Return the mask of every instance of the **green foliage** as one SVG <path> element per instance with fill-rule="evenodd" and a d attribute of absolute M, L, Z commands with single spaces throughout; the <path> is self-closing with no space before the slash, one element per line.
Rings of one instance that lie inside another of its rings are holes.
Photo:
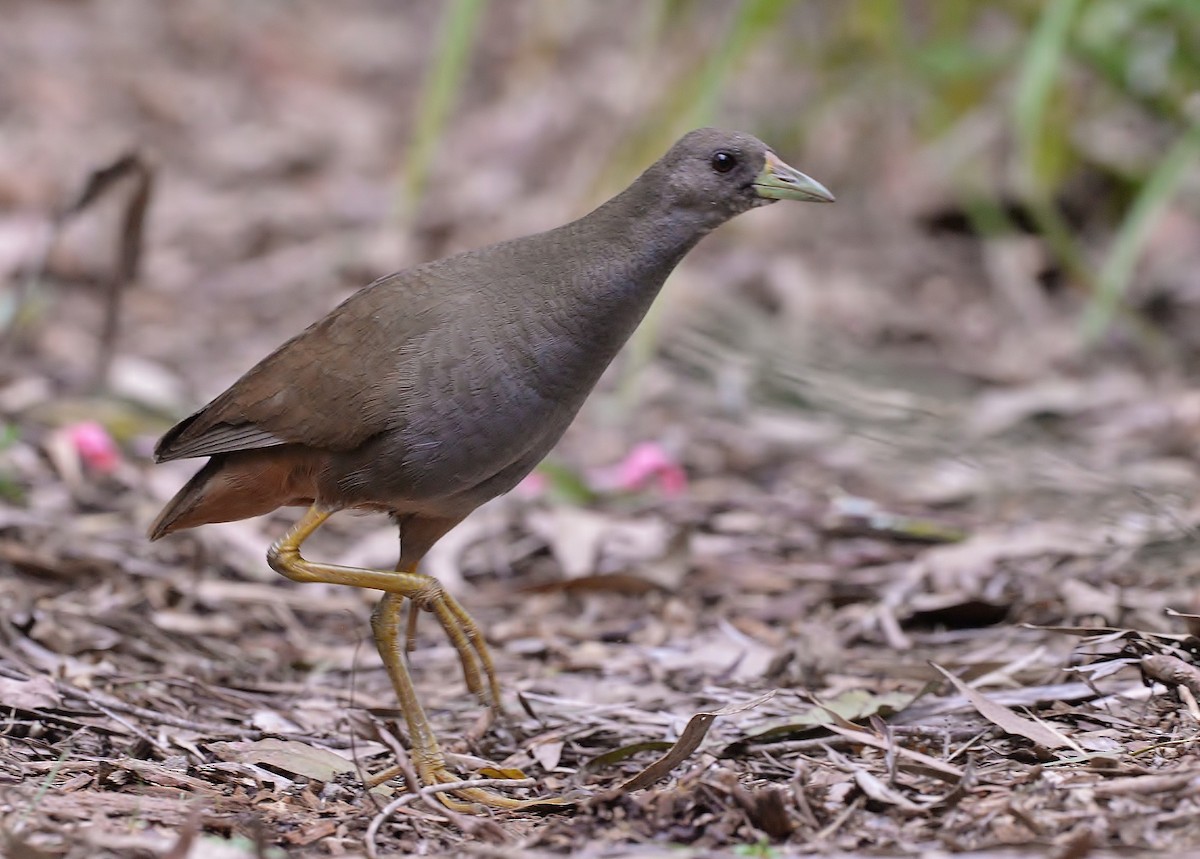
<path fill-rule="evenodd" d="M 1101 335 L 1114 319 L 1128 315 L 1121 307 L 1156 217 L 1176 200 L 1199 160 L 1194 99 L 1200 88 L 1200 0 L 855 0 L 746 0 L 725 4 L 665 0 L 647 4 L 629 21 L 629 61 L 654 87 L 645 121 L 613 157 L 595 195 L 604 196 L 688 127 L 724 121 L 738 76 L 753 58 L 769 54 L 777 65 L 797 67 L 799 79 L 818 80 L 802 116 L 762 117 L 773 139 L 788 147 L 786 135 L 815 134 L 828 111 L 852 101 L 857 115 L 899 111 L 919 136 L 935 146 L 969 137 L 982 127 L 987 135 L 971 144 L 953 146 L 942 170 L 976 228 L 989 236 L 1017 230 L 1008 209 L 1014 194 L 1070 282 L 1085 292 L 1089 301 L 1082 324 L 1090 337 Z M 486 0 L 447 0 L 438 47 L 426 80 L 401 194 L 405 211 L 418 203 L 448 115 L 467 71 Z M 1088 200 L 1088 232 L 1083 236 L 1063 211 L 1066 193 L 1086 174 L 1109 182 L 1098 200 Z M 657 328 L 653 314 L 637 335 L 629 362 L 635 368 L 656 348 Z M 1132 127 L 1140 144 L 1115 152 L 1095 130 Z M 575 16 L 607 14 L 578 0 L 560 8 Z"/>
<path fill-rule="evenodd" d="M 1072 237 L 1070 228 L 1055 202 L 1056 192 L 1070 175 L 1072 124 L 1068 104 L 1058 85 L 1062 77 L 1070 31 L 1081 0 L 1049 0 L 1035 26 L 1022 62 L 1017 71 L 1012 121 L 1019 161 L 1017 168 L 1022 195 L 1039 230 L 1059 261 L 1072 276 L 1091 289 L 1093 278 L 1082 255 Z"/>
<path fill-rule="evenodd" d="M 1084 319 L 1084 331 L 1091 339 L 1099 335 L 1110 325 L 1117 309 L 1117 305 L 1132 279 L 1135 267 L 1154 220 L 1182 187 L 1189 173 L 1200 160 L 1200 123 L 1192 126 L 1163 158 L 1145 181 L 1122 222 L 1098 276 L 1095 296 Z"/>
<path fill-rule="evenodd" d="M 22 487 L 13 476 L 9 474 L 3 466 L 2 456 L 5 450 L 14 444 L 19 437 L 19 428 L 14 424 L 7 424 L 0 421 L 0 501 L 19 503 L 24 500 L 24 491 Z"/>
<path fill-rule="evenodd" d="M 471 51 L 480 19 L 486 8 L 486 0 L 451 0 L 445 4 L 442 30 L 438 47 L 424 85 L 412 143 L 404 170 L 403 191 L 398 211 L 410 212 L 416 209 L 423 194 L 430 167 L 448 115 L 455 102 L 471 58 Z"/>
<path fill-rule="evenodd" d="M 1069 142 L 1061 128 L 1048 121 L 1052 97 L 1059 95 L 1057 84 L 1061 77 L 1071 25 L 1081 0 L 1049 0 L 1032 32 L 1022 65 L 1018 67 L 1013 108 L 1013 125 L 1027 194 L 1034 198 L 1047 199 L 1047 193 L 1063 176 Z"/>
<path fill-rule="evenodd" d="M 846 5 L 818 64 L 854 79 L 886 80 L 886 98 L 897 98 L 912 111 L 916 125 L 933 141 L 985 115 L 1002 119 L 999 136 L 948 167 L 969 217 L 984 235 L 1015 231 L 1004 210 L 1004 196 L 1015 190 L 1047 247 L 1070 280 L 1090 296 L 1081 326 L 1091 339 L 1103 334 L 1118 315 L 1156 217 L 1172 203 L 1200 165 L 1200 134 L 1194 109 L 1189 116 L 1188 99 L 1200 89 L 1200 3 L 1195 0 L 1060 0 L 968 3 L 940 0 L 919 4 L 900 0 L 869 0 Z M 1061 204 L 1072 183 L 1088 172 L 1108 178 L 1115 190 L 1089 204 L 1092 233 L 1081 237 L 1065 216 Z M 1096 130 L 1136 127 L 1137 145 L 1116 148 L 1096 143 Z"/>
<path fill-rule="evenodd" d="M 582 506 L 592 503 L 597 499 L 597 495 L 589 486 L 583 475 L 561 463 L 548 459 L 539 464 L 536 472 L 547 480 L 547 495 L 553 501 L 572 506 Z"/>
<path fill-rule="evenodd" d="M 736 856 L 743 857 L 752 857 L 755 859 L 774 859 L 781 854 L 765 839 L 762 839 L 757 842 L 750 844 L 745 844 L 734 847 L 733 851 Z"/>
<path fill-rule="evenodd" d="M 779 20 L 792 4 L 792 0 L 741 0 L 724 36 L 708 54 L 699 75 L 694 78 L 694 90 L 684 99 L 686 120 L 673 129 L 673 136 L 694 127 L 712 124 L 717 116 L 720 99 L 727 79 L 749 51 L 777 33 Z"/>
<path fill-rule="evenodd" d="M 1049 250 L 1068 278 L 1090 296 L 1081 326 L 1089 337 L 1099 337 L 1122 312 L 1121 302 L 1134 276 L 1155 219 L 1173 202 L 1200 165 L 1200 135 L 1194 108 L 1189 115 L 1188 102 L 1200 88 L 1200 2 L 1193 0 L 1017 0 L 964 3 L 959 0 L 866 0 L 849 4 L 814 4 L 828 16 L 818 54 L 804 58 L 829 82 L 829 101 L 848 97 L 878 100 L 881 109 L 906 109 L 916 127 L 933 143 L 986 116 L 999 120 L 999 135 L 946 166 L 951 184 L 961 192 L 963 208 L 981 233 L 993 235 L 1017 230 L 1005 212 L 1005 196 L 1015 191 Z M 1093 233 L 1082 237 L 1068 221 L 1061 206 L 1069 187 L 1086 172 L 1107 177 L 1115 189 L 1091 209 Z M 1134 126 L 1142 147 L 1116 152 L 1093 141 L 1095 129 Z"/>

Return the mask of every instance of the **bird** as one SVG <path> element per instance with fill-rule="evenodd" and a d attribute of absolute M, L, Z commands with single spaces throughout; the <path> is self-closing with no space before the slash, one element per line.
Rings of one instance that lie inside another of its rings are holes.
<path fill-rule="evenodd" d="M 760 140 L 745 133 L 703 127 L 688 133 L 614 198 L 568 224 L 421 264 L 375 280 L 269 354 L 211 402 L 167 431 L 154 447 L 155 462 L 204 457 L 208 460 L 164 507 L 148 530 L 151 541 L 199 525 L 238 520 L 297 505 L 307 510 L 267 551 L 268 566 L 292 581 L 333 583 L 382 592 L 370 618 L 373 638 L 399 702 L 409 737 L 414 776 L 426 785 L 457 783 L 422 705 L 406 663 L 417 615 L 432 612 L 457 652 L 467 688 L 495 714 L 502 708 L 495 668 L 484 635 L 458 600 L 418 567 L 430 548 L 478 506 L 518 485 L 558 441 L 603 373 L 642 319 L 668 276 L 701 238 L 738 214 L 782 200 L 832 202 L 835 198 L 821 183 L 788 165 Z M 399 559 L 393 570 L 348 567 L 310 560 L 300 552 L 306 539 L 334 514 L 347 509 L 388 514 L 400 531 Z M 480 787 L 463 787 L 438 794 L 456 810 L 517 809 L 566 800 L 522 799 Z M 401 774 L 395 766 L 372 778 L 372 783 Z M 408 638 L 401 637 L 407 605 Z"/>

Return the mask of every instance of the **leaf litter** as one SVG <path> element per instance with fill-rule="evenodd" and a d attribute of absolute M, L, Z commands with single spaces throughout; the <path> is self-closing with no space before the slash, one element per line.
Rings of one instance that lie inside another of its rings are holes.
<path fill-rule="evenodd" d="M 387 182 L 402 139 L 381 106 L 420 72 L 421 34 L 364 6 L 348 13 L 298 5 L 299 24 L 248 34 L 232 19 L 187 2 L 97 24 L 91 94 L 62 78 L 43 47 L 86 23 L 45 4 L 20 3 L 0 56 L 22 92 L 50 94 L 67 110 L 32 112 L 0 159 L 1 234 L 29 239 L 3 252 L 3 295 L 38 273 L 0 375 L 0 851 L 27 857 L 358 855 L 612 856 L 845 854 L 1103 855 L 1123 848 L 1182 853 L 1200 843 L 1195 572 L 1197 405 L 1186 378 L 1168 369 L 1129 369 L 1116 353 L 1086 365 L 1063 344 L 1070 309 L 1051 296 L 1009 313 L 1024 250 L 987 245 L 968 263 L 902 217 L 872 236 L 854 210 L 808 221 L 802 248 L 786 218 L 716 235 L 676 277 L 678 300 L 632 396 L 617 378 L 600 392 L 544 471 L 545 492 L 517 493 L 478 512 L 429 561 L 488 631 L 508 699 L 506 716 L 488 725 L 461 687 L 454 650 L 428 629 L 411 661 L 418 686 L 458 771 L 474 784 L 503 778 L 516 795 L 568 797 L 572 813 L 467 819 L 396 780 L 369 792 L 362 779 L 403 759 L 405 741 L 394 698 L 366 634 L 370 595 L 280 581 L 262 557 L 288 516 L 208 528 L 150 546 L 141 531 L 188 470 L 147 466 L 153 436 L 354 287 L 401 265 L 566 218 L 562 187 L 583 189 L 637 114 L 617 118 L 576 105 L 570 123 L 513 121 L 521 86 L 471 110 L 445 138 L 444 164 L 504 165 L 479 185 L 444 176 L 405 246 L 388 223 Z M 156 140 L 156 184 L 137 280 L 110 288 L 131 234 L 89 209 L 74 217 L 44 261 L 37 238 L 85 179 L 118 162 L 128 127 Z M 313 551 L 342 563 L 394 563 L 394 533 L 373 517 L 348 517 L 325 528 Z M 154 22 L 190 46 L 195 68 L 151 46 Z M 973 328 L 968 332 L 922 303 L 950 289 Z M 225 62 L 210 45 L 248 38 L 255 63 Z M 113 57 L 147 63 L 154 73 L 126 81 Z M 601 37 L 578 58 L 603 65 L 613 47 Z M 87 128 L 96 143 L 85 159 L 64 143 Z M 934 343 L 948 370 L 932 367 L 912 341 Z M 505 204 L 512 215 L 501 228 L 478 213 Z M 648 466 L 656 478 L 634 480 L 612 464 Z M 484 136 L 512 149 L 511 160 L 480 150 Z M 262 113 L 253 100 L 262 89 L 284 94 Z M 342 33 L 319 49 L 305 32 Z M 220 37 L 187 35 L 200 19 Z"/>

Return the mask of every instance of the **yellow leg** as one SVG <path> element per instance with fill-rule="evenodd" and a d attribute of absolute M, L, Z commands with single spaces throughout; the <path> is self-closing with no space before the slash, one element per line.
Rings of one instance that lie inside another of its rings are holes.
<path fill-rule="evenodd" d="M 300 555 L 300 545 L 333 513 L 314 507 L 268 551 L 268 560 L 272 568 L 294 581 L 331 583 L 385 591 L 371 619 L 374 639 L 395 690 L 411 738 L 414 768 L 424 784 L 446 783 L 462 780 L 449 771 L 433 731 L 420 702 L 407 667 L 399 628 L 405 599 L 436 614 L 460 656 L 469 688 L 490 704 L 500 701 L 493 663 L 480 631 L 465 610 L 431 577 L 411 571 L 389 572 L 310 562 Z M 452 791 L 457 800 L 445 794 L 439 795 L 450 809 L 470 812 L 480 806 L 507 809 L 559 805 L 557 800 L 517 800 L 479 787 Z"/>
<path fill-rule="evenodd" d="M 493 662 L 484 637 L 472 618 L 435 578 L 406 569 L 390 572 L 312 562 L 300 556 L 300 545 L 333 514 L 313 505 L 292 529 L 271 546 L 267 558 L 272 568 L 293 581 L 340 584 L 401 595 L 412 600 L 414 609 L 425 609 L 436 616 L 459 655 L 468 688 L 486 705 L 500 713 L 500 693 Z"/>
<path fill-rule="evenodd" d="M 427 590 L 436 596 L 410 599 L 406 625 L 405 652 L 412 653 L 416 648 L 418 615 L 423 608 L 435 614 L 459 656 L 468 688 L 498 716 L 503 711 L 500 692 L 493 661 L 486 641 L 474 620 L 454 597 L 443 590 L 439 582 L 432 577 L 417 573 L 415 569 L 397 568 L 403 575 L 418 576 L 427 583 Z"/>
<path fill-rule="evenodd" d="M 372 628 L 377 646 L 397 693 L 412 741 L 413 766 L 419 779 L 426 785 L 458 781 L 462 778 L 450 772 L 432 729 L 416 695 L 414 686 L 405 663 L 405 656 L 400 634 L 400 624 L 404 598 L 398 594 L 388 593 L 382 597 L 372 616 Z M 505 809 L 517 809 L 534 805 L 545 804 L 545 800 L 517 800 L 489 790 L 477 788 L 465 788 L 455 791 L 438 795 L 449 808 L 458 811 L 473 811 L 476 805 Z"/>
<path fill-rule="evenodd" d="M 420 609 L 415 603 L 410 601 L 406 629 L 406 641 L 405 646 L 406 652 L 410 653 L 414 652 L 416 648 L 418 621 Z M 399 567 L 396 569 L 403 569 Z"/>

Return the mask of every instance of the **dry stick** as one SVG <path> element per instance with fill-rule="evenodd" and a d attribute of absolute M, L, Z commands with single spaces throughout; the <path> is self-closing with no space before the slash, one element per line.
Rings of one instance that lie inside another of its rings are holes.
<path fill-rule="evenodd" d="M 1194 694 L 1187 685 L 1182 684 L 1176 687 L 1179 696 L 1183 701 L 1194 721 L 1200 722 L 1200 707 Z"/>
<path fill-rule="evenodd" d="M 372 819 L 364 839 L 364 849 L 369 859 L 377 859 L 376 840 L 380 828 L 397 811 L 419 797 L 442 818 L 456 824 L 467 834 L 476 834 L 490 827 L 488 834 L 499 841 L 507 840 L 507 835 L 490 821 L 473 818 L 453 811 L 434 799 L 434 794 L 475 787 L 533 786 L 535 779 L 514 780 L 510 779 L 477 779 L 437 784 L 415 789 L 420 783 L 406 751 L 396 738 L 389 732 L 380 730 L 380 738 L 391 747 L 397 762 L 395 766 L 402 774 L 409 790 L 388 804 Z"/>
<path fill-rule="evenodd" d="M 197 805 L 192 810 L 184 824 L 177 832 L 177 841 L 163 855 L 162 859 L 187 859 L 196 837 L 200 831 L 203 820 L 203 809 Z"/>
<path fill-rule="evenodd" d="M 368 777 L 359 757 L 352 724 L 350 718 L 344 718 L 350 750 L 355 768 L 361 782 L 366 789 L 367 798 L 375 805 L 377 813 L 381 811 L 382 807 L 368 784 Z M 352 666 L 349 691 L 349 705 L 352 710 L 355 706 L 356 687 L 358 659 L 362 644 L 361 635 L 356 642 L 355 648 L 352 656 Z"/>
<path fill-rule="evenodd" d="M 845 807 L 831 823 L 813 836 L 812 842 L 817 843 L 825 841 L 839 830 L 854 812 L 864 805 L 866 801 L 865 795 L 860 795 L 851 803 Z"/>
<path fill-rule="evenodd" d="M 435 800 L 435 794 L 478 788 L 511 787 L 531 787 L 536 785 L 536 779 L 478 778 L 442 783 L 425 786 L 414 793 L 405 793 L 388 804 L 372 821 L 368 828 L 366 844 L 368 856 L 374 859 L 374 839 L 380 826 L 398 809 L 418 799 L 422 800 L 436 812 L 456 823 L 471 835 L 483 828 L 495 825 L 490 820 L 471 817 L 452 811 Z M 494 833 L 502 839 L 508 837 L 497 826 Z"/>
<path fill-rule="evenodd" d="M 22 285 L 10 327 L 0 334 L 0 349 L 7 351 L 12 347 L 23 310 L 32 297 L 36 284 L 43 279 L 54 247 L 61 232 L 74 217 L 88 209 L 111 188 L 128 176 L 133 177 L 136 183 L 125 207 L 118 238 L 116 267 L 106 282 L 105 315 L 99 339 L 92 385 L 96 389 L 106 380 L 114 354 L 119 328 L 123 296 L 126 286 L 138 276 L 143 239 L 145 217 L 153 187 L 153 169 L 139 153 L 130 152 L 91 173 L 76 199 L 53 217 L 50 233 L 38 259 Z"/>
<path fill-rule="evenodd" d="M 103 714 L 118 724 L 125 726 L 129 731 L 147 743 L 150 747 L 154 748 L 167 755 L 168 750 L 148 733 L 141 729 L 131 722 L 123 718 L 109 708 L 104 707 L 96 702 L 92 702 Z"/>
<path fill-rule="evenodd" d="M 414 791 L 420 782 L 416 780 L 415 772 L 412 768 L 406 750 L 395 735 L 384 729 L 383 724 L 377 720 L 372 720 L 379 738 L 392 750 L 396 763 L 371 776 L 364 776 L 363 784 L 369 791 L 399 776 L 404 777 L 407 790 Z"/>
<path fill-rule="evenodd" d="M 129 173 L 137 180 L 124 212 L 119 239 L 117 266 L 107 284 L 105 316 L 99 344 L 93 386 L 99 388 L 107 378 L 114 355 L 119 328 L 123 295 L 128 284 L 137 278 L 141 254 L 145 215 L 153 188 L 153 171 L 137 153 L 131 153 L 116 162 L 108 169 L 114 173 L 109 183 Z"/>
<path fill-rule="evenodd" d="M 805 782 L 807 774 L 807 767 L 803 761 L 797 761 L 791 783 L 794 801 L 801 817 L 808 826 L 814 830 L 818 829 L 819 823 L 808 800 L 805 789 Z"/>
<path fill-rule="evenodd" d="M 207 735 L 234 736 L 249 740 L 258 740 L 268 736 L 299 740 L 313 740 L 313 734 L 297 732 L 269 731 L 239 728 L 235 726 L 196 721 L 129 704 L 116 698 L 94 691 L 87 693 L 60 681 L 55 686 L 64 699 L 70 698 L 82 702 L 107 715 L 109 710 L 125 713 L 156 724 L 167 725 Z M 322 738 L 322 742 L 328 745 L 334 745 L 333 738 Z"/>

